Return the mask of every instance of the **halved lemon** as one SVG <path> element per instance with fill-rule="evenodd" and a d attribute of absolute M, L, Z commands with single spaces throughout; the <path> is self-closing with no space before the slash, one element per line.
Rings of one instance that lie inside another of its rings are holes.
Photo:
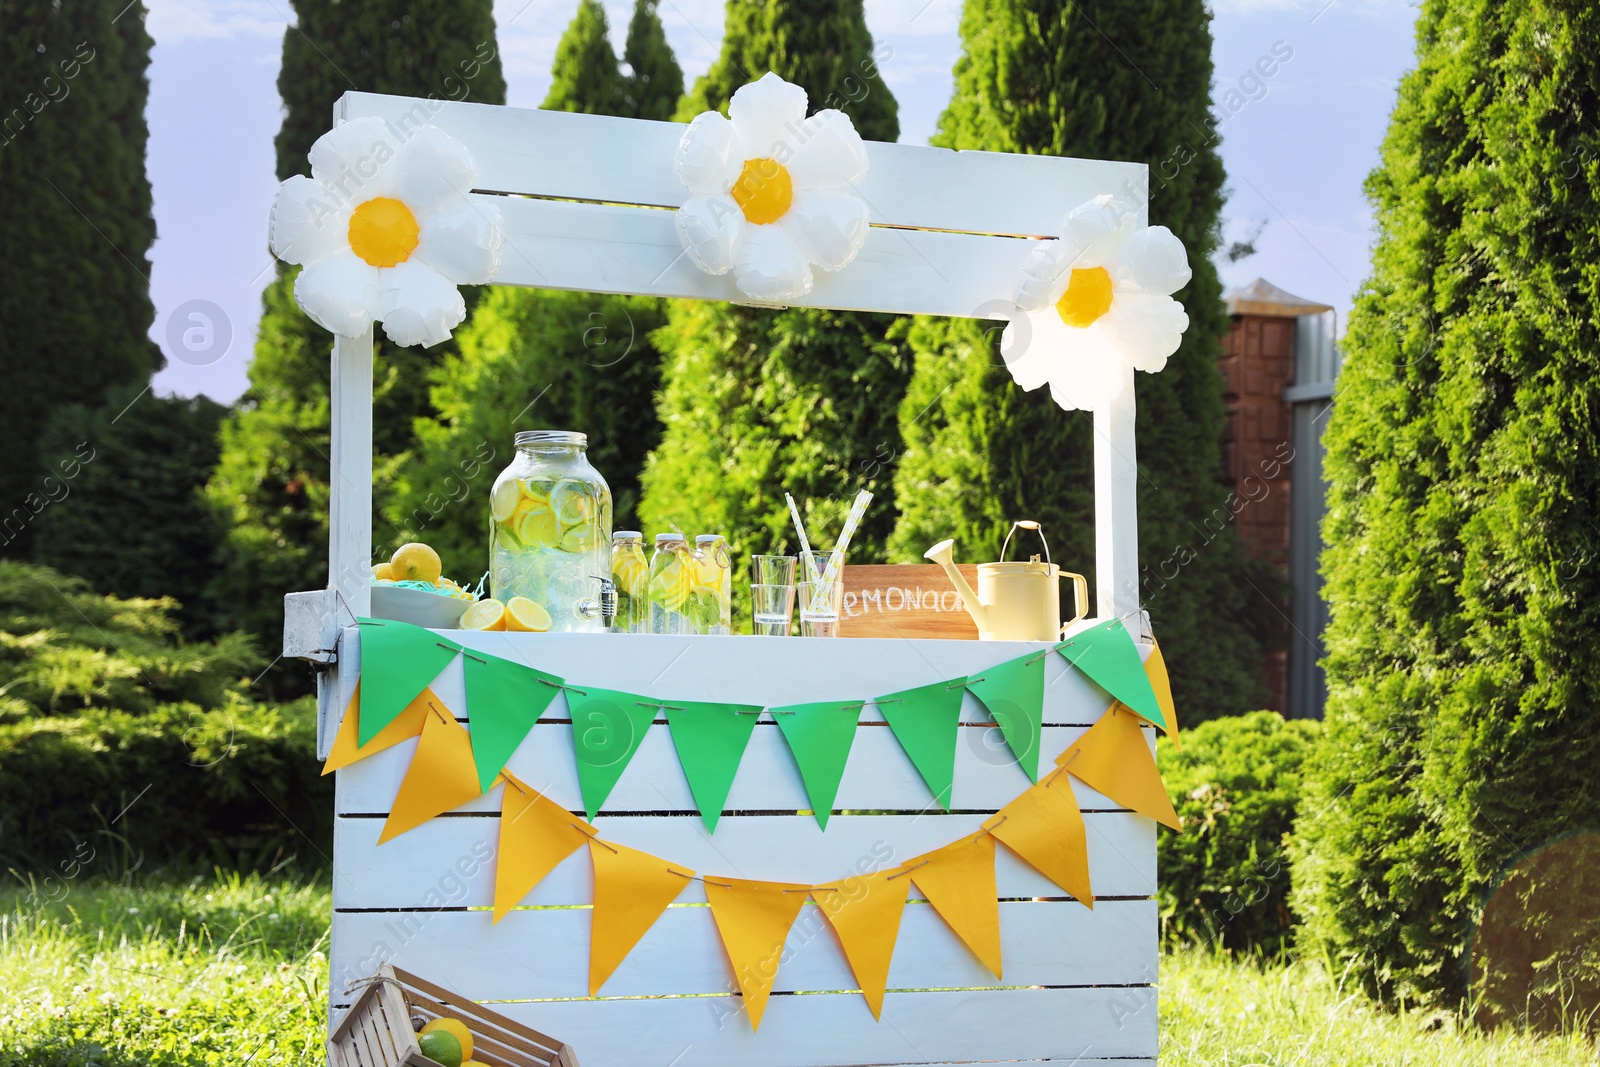
<path fill-rule="evenodd" d="M 506 602 L 506 629 L 513 631 L 530 632 L 547 632 L 554 622 L 547 610 L 541 605 L 527 597 L 515 596 Z"/>
<path fill-rule="evenodd" d="M 470 605 L 460 618 L 459 625 L 462 630 L 499 631 L 507 629 L 506 607 L 501 601 L 491 598 L 487 598 Z"/>
<path fill-rule="evenodd" d="M 495 485 L 491 493 L 491 515 L 495 522 L 504 522 L 510 518 L 515 510 L 520 498 L 519 485 L 515 480 L 508 480 Z"/>
<path fill-rule="evenodd" d="M 527 512 L 522 518 L 517 531 L 517 537 L 526 547 L 541 548 L 553 548 L 558 546 L 562 537 L 560 525 L 554 512 L 546 508 L 535 508 Z"/>

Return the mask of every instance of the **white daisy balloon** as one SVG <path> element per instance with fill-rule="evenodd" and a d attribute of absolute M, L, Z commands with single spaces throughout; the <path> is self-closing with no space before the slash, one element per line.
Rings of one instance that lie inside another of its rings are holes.
<path fill-rule="evenodd" d="M 1002 336 L 1001 351 L 1013 379 L 1028 391 L 1049 383 L 1052 397 L 1062 408 L 1091 410 L 1115 397 L 1125 385 L 1128 367 L 1152 373 L 1162 370 L 1189 324 L 1185 310 L 1171 295 L 1190 281 L 1191 273 L 1182 242 L 1165 227 L 1138 227 L 1135 205 L 1104 194 L 1068 212 L 1057 240 L 1040 241 L 1030 250 L 1014 298 L 1017 310 Z"/>
<path fill-rule="evenodd" d="M 867 174 L 868 162 L 864 145 L 847 114 L 830 108 L 806 118 L 807 93 L 771 72 L 737 90 L 729 104 L 729 118 L 711 110 L 696 116 L 682 136 L 675 159 L 676 172 L 693 196 L 677 211 L 677 231 L 686 253 L 701 270 L 717 276 L 732 271 L 738 291 L 756 302 L 779 303 L 804 297 L 813 286 L 812 266 L 836 271 L 854 260 L 867 236 L 869 208 L 849 187 Z"/>
<path fill-rule="evenodd" d="M 356 336 L 377 320 L 396 344 L 432 346 L 446 339 L 466 315 L 458 285 L 487 283 L 498 270 L 503 239 L 498 207 L 468 200 L 478 176 L 476 163 L 466 147 L 434 126 L 423 126 L 400 138 L 381 118 L 369 117 L 339 124 L 315 142 L 309 154 L 313 176 L 294 176 L 280 184 L 269 222 L 271 250 L 282 260 L 304 266 L 295 283 L 296 300 L 311 319 L 337 335 Z"/>

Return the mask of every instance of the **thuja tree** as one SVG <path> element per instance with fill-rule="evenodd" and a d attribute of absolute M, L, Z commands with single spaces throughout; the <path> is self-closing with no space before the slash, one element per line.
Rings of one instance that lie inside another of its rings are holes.
<path fill-rule="evenodd" d="M 1125 160 L 1150 164 L 1150 223 L 1168 226 L 1186 245 L 1194 279 L 1176 295 L 1191 319 L 1182 345 L 1159 374 L 1136 374 L 1142 600 L 1150 610 L 1186 720 L 1199 720 L 1258 706 L 1265 619 L 1275 617 L 1271 582 L 1246 558 L 1232 529 L 1219 449 L 1225 410 L 1217 361 L 1226 318 L 1212 262 L 1224 178 L 1209 113 L 1210 19 L 1203 0 L 1168 0 L 1138 5 L 1106 0 L 1067 5 L 1041 0 L 968 0 L 961 23 L 964 51 L 955 68 L 955 90 L 934 142 L 945 147 Z M 937 539 L 955 537 L 966 560 L 996 559 L 1010 519 L 1029 517 L 1043 522 L 1056 559 L 1074 570 L 1093 571 L 1092 416 L 1058 409 L 1045 388 L 1025 393 L 1013 383 L 998 353 L 997 323 L 920 319 L 910 332 L 916 369 L 899 417 L 906 448 L 895 481 L 902 515 L 890 543 L 891 556 L 910 562 Z"/>
<path fill-rule="evenodd" d="M 495 474 L 509 461 L 515 430 L 545 427 L 579 430 L 589 435 L 589 458 L 612 488 L 616 529 L 636 523 L 640 472 L 660 433 L 653 403 L 661 360 L 649 337 L 665 320 L 660 299 L 497 287 L 480 303 L 461 335 L 460 354 L 443 361 L 431 374 L 434 415 L 418 420 L 414 460 L 396 472 L 395 491 L 386 512 L 391 526 L 440 549 L 451 572 L 476 578 L 486 560 L 486 499 Z M 547 109 L 656 118 L 675 108 L 682 82 L 652 2 L 638 0 L 625 48 L 643 67 L 624 74 L 606 37 L 605 13 L 594 0 L 585 0 L 558 45 Z"/>
<path fill-rule="evenodd" d="M 291 292 L 297 269 L 284 269 L 266 290 L 249 387 L 223 428 L 221 459 L 206 491 L 228 526 L 224 564 L 213 591 L 217 602 L 235 614 L 229 624 L 271 636 L 281 627 L 283 592 L 324 586 L 330 474 L 329 465 L 329 356 L 334 339 L 300 312 Z M 286 31 L 278 86 L 286 113 L 276 141 L 279 179 L 309 171 L 306 155 L 315 139 L 328 129 L 335 100 L 346 91 L 357 90 L 448 100 L 503 103 L 505 88 L 495 42 L 491 0 L 383 0 L 354 6 L 334 0 L 295 0 L 297 25 Z M 390 345 L 378 329 L 374 389 L 375 509 L 383 506 L 393 477 L 413 443 L 413 420 L 430 413 L 427 370 L 454 349 L 453 341 L 428 350 Z M 404 532 L 379 521 L 373 529 L 377 552 Z M 477 294 L 464 290 L 470 309 Z"/>
<path fill-rule="evenodd" d="M 6 460 L 0 467 L 0 554 L 26 559 L 35 531 L 35 521 L 65 489 L 61 477 L 74 452 L 42 454 L 41 436 L 53 410 L 64 405 L 100 405 L 108 389 L 122 384 L 141 388 L 161 363 L 161 353 L 146 335 L 155 314 L 148 293 L 148 250 L 155 237 L 151 192 L 144 167 L 150 38 L 144 26 L 142 5 L 110 0 L 62 0 L 56 3 L 0 4 L 0 211 L 0 425 L 5 428 Z"/>
<path fill-rule="evenodd" d="M 850 554 L 858 561 L 880 559 L 894 515 L 892 467 L 900 446 L 896 412 L 909 376 L 909 361 L 893 317 L 811 309 L 776 311 L 674 301 L 656 340 L 665 357 L 660 403 L 663 437 L 645 472 L 641 515 L 650 528 L 726 533 L 739 554 L 795 545 L 782 493 L 787 489 L 806 505 L 808 522 L 828 545 L 859 487 L 877 494 Z M 898 135 L 897 105 L 881 78 L 860 0 L 811 3 L 729 1 L 721 55 L 678 108 L 679 119 L 726 106 L 736 89 L 770 70 L 807 90 L 811 109 L 837 108 L 849 114 L 865 139 L 893 141 Z"/>
<path fill-rule="evenodd" d="M 1600 826 L 1600 525 L 1600 195 L 1600 134 L 1590 120 L 1600 107 L 1600 13 L 1592 5 L 1514 0 L 1429 0 L 1417 21 L 1417 68 L 1404 78 L 1379 164 L 1367 182 L 1379 226 L 1371 275 L 1358 297 L 1343 345 L 1346 358 L 1327 441 L 1330 486 L 1324 564 L 1329 602 L 1327 744 L 1314 761 L 1297 834 L 1296 897 L 1304 944 L 1352 969 L 1374 993 L 1459 1000 L 1474 977 L 1493 991 L 1502 959 L 1472 956 L 1476 924 L 1503 872 L 1547 843 Z M 1517 987 L 1507 1014 L 1538 1019 L 1595 1008 L 1594 932 L 1541 946 L 1542 973 Z M 1552 864 L 1534 886 L 1568 914 L 1596 891 L 1558 877 Z M 1521 940 L 1550 939 L 1551 930 L 1528 927 Z M 1586 981 L 1590 998 L 1562 1001 Z"/>

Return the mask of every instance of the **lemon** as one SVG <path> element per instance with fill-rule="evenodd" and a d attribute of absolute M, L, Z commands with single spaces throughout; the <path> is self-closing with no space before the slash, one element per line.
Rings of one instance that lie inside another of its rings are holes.
<path fill-rule="evenodd" d="M 632 597 L 643 597 L 648 580 L 648 568 L 641 549 L 619 553 L 613 563 L 613 578 L 620 591 Z"/>
<path fill-rule="evenodd" d="M 542 507 L 548 506 L 551 496 L 549 483 L 529 480 L 518 481 L 520 495 L 523 501 Z"/>
<path fill-rule="evenodd" d="M 650 579 L 650 593 L 652 601 L 660 604 L 669 611 L 681 611 L 691 594 L 693 586 L 693 578 L 688 567 L 679 558 L 674 558 Z"/>
<path fill-rule="evenodd" d="M 390 563 L 385 562 L 377 564 L 372 567 L 372 577 L 374 581 L 392 581 L 394 578 Z"/>
<path fill-rule="evenodd" d="M 433 1020 L 424 1026 L 420 1033 L 427 1034 L 437 1031 L 443 1031 L 455 1036 L 461 1047 L 463 1066 L 472 1058 L 474 1045 L 470 1030 L 458 1019 L 441 1017 Z"/>
<path fill-rule="evenodd" d="M 461 1067 L 463 1060 L 463 1045 L 453 1033 L 440 1029 L 418 1035 L 417 1042 L 422 1055 L 446 1067 Z"/>
<path fill-rule="evenodd" d="M 463 630 L 496 631 L 507 629 L 506 611 L 504 603 L 492 598 L 487 598 L 470 605 L 460 618 L 459 625 Z"/>
<path fill-rule="evenodd" d="M 516 596 L 509 599 L 506 604 L 506 629 L 513 631 L 532 632 L 546 632 L 551 628 L 553 620 L 547 610 L 541 605 L 526 597 Z"/>
<path fill-rule="evenodd" d="M 525 546 L 533 548 L 553 548 L 558 546 L 561 538 L 561 530 L 555 513 L 547 508 L 537 508 L 526 511 L 516 532 L 518 538 Z"/>
<path fill-rule="evenodd" d="M 409 580 L 437 584 L 442 574 L 442 563 L 437 553 L 425 544 L 413 542 L 404 545 L 397 549 L 390 561 L 391 576 L 397 580 Z"/>
<path fill-rule="evenodd" d="M 510 518 L 520 499 L 518 483 L 513 480 L 508 480 L 495 485 L 491 493 L 491 515 L 495 522 L 504 522 Z"/>

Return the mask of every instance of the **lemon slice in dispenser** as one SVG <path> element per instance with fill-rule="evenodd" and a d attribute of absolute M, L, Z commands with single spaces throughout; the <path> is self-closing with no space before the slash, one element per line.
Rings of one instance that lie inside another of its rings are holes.
<path fill-rule="evenodd" d="M 518 539 L 526 546 L 533 548 L 556 548 L 561 542 L 561 529 L 555 513 L 545 507 L 531 509 L 524 514 L 517 531 Z"/>
<path fill-rule="evenodd" d="M 504 523 L 512 517 L 520 498 L 519 486 L 515 480 L 507 480 L 496 485 L 491 492 L 491 516 L 496 523 Z"/>

